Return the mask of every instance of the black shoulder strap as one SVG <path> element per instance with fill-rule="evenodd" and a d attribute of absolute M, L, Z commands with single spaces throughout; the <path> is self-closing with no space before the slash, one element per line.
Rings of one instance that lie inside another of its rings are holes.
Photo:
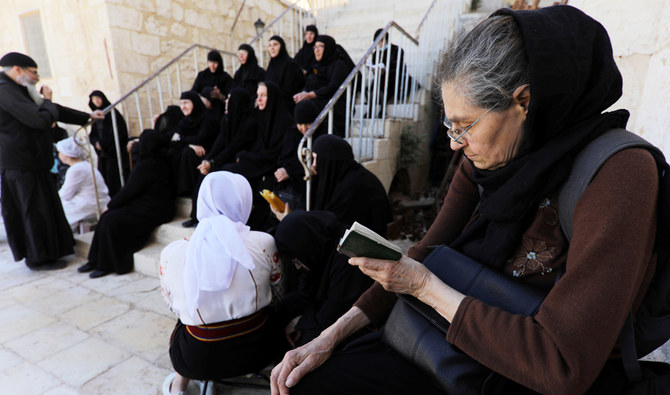
<path fill-rule="evenodd" d="M 559 191 L 558 200 L 558 209 L 561 226 L 564 234 L 569 241 L 572 236 L 572 219 L 575 207 L 581 195 L 589 184 L 594 176 L 610 156 L 626 148 L 635 147 L 643 147 L 649 149 L 658 150 L 654 146 L 639 136 L 624 129 L 611 129 L 594 140 L 579 152 L 573 163 L 570 175 Z"/>

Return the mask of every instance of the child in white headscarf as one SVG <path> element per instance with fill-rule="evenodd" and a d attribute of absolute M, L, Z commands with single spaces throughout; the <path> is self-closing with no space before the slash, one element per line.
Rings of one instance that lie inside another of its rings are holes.
<path fill-rule="evenodd" d="M 67 219 L 72 229 L 76 229 L 79 222 L 86 218 L 97 214 L 98 207 L 97 203 L 91 165 L 82 159 L 82 148 L 75 142 L 73 136 L 59 141 L 56 145 L 59 159 L 69 166 L 63 184 L 58 193 Z M 105 208 L 110 199 L 107 187 L 101 174 L 97 169 L 93 169 L 98 193 L 100 210 Z"/>
<path fill-rule="evenodd" d="M 245 178 L 235 173 L 221 171 L 207 174 L 200 187 L 197 203 L 198 225 L 190 240 L 179 240 L 170 244 L 162 251 L 160 261 L 162 292 L 170 308 L 179 318 L 170 343 L 170 356 L 176 372 L 169 375 L 163 384 L 163 392 L 177 394 L 185 390 L 189 379 L 207 380 L 225 378 L 258 371 L 269 364 L 276 355 L 281 339 L 281 332 L 273 329 L 268 309 L 274 293 L 280 293 L 281 265 L 273 237 L 265 233 L 253 231 L 246 225 L 252 206 L 252 190 Z"/>

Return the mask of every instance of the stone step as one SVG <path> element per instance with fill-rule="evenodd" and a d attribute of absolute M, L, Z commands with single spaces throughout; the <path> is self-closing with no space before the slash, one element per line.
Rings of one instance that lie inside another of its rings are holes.
<path fill-rule="evenodd" d="M 160 226 L 154 231 L 150 240 L 159 243 L 166 245 L 173 241 L 185 238 L 189 238 L 192 234 L 195 228 L 185 228 L 180 225 L 189 218 L 178 216 L 172 221 Z"/>
<path fill-rule="evenodd" d="M 158 278 L 160 270 L 160 254 L 166 244 L 155 242 L 151 242 L 142 249 L 133 255 L 134 263 L 134 270 L 145 275 Z"/>

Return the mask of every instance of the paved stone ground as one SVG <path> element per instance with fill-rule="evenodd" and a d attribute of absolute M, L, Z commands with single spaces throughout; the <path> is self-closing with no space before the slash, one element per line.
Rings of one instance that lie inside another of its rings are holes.
<path fill-rule="evenodd" d="M 67 268 L 50 272 L 32 272 L 21 262 L 14 262 L 6 241 L 4 226 L 0 220 L 0 322 L 4 324 L 0 328 L 0 394 L 44 395 L 98 394 L 161 394 L 162 381 L 172 371 L 168 353 L 168 340 L 176 320 L 163 301 L 157 279 L 137 273 L 122 275 L 111 275 L 98 279 L 90 279 L 87 275 L 76 272 L 76 268 L 85 262 L 80 258 L 69 256 Z M 268 394 L 269 391 L 216 385 L 216 394 Z M 193 384 L 189 388 L 189 394 L 199 393 L 197 387 Z"/>

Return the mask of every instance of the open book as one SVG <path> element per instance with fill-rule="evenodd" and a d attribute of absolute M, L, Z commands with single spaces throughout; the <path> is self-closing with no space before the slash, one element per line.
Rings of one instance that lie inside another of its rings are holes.
<path fill-rule="evenodd" d="M 351 257 L 364 257 L 398 261 L 402 256 L 402 249 L 390 242 L 373 231 L 357 222 L 354 223 L 344 234 L 339 243 L 337 250 L 344 255 Z"/>

